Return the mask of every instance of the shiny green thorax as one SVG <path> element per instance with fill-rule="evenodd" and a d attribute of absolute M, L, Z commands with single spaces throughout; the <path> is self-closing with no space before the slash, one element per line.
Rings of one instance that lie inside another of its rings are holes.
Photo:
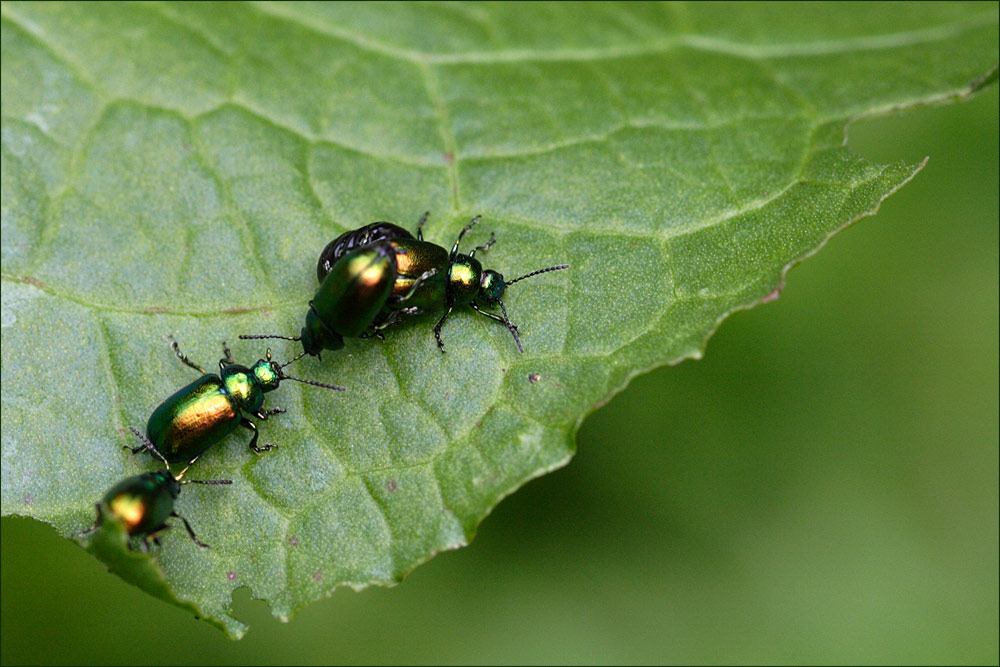
<path fill-rule="evenodd" d="M 263 410 L 264 394 L 278 388 L 282 380 L 288 379 L 341 391 L 341 387 L 292 377 L 284 374 L 281 364 L 271 360 L 270 349 L 265 357 L 249 368 L 235 363 L 227 347 L 223 343 L 225 357 L 219 361 L 220 370 L 218 375 L 208 373 L 181 353 L 176 342 L 172 341 L 176 356 L 185 364 L 201 373 L 200 377 L 169 397 L 155 409 L 148 421 L 145 437 L 136 432 L 143 444 L 132 451 L 145 449 L 168 464 L 178 462 L 193 463 L 210 447 L 241 426 L 254 432 L 249 446 L 256 454 L 271 449 L 273 445 L 257 447 L 258 431 L 248 417 L 252 415 L 262 420 L 285 410 L 279 408 Z"/>
<path fill-rule="evenodd" d="M 455 305 L 465 305 L 472 302 L 480 297 L 483 270 L 480 262 L 473 257 L 461 254 L 457 254 L 450 264 L 448 274 L 447 297 L 447 303 Z"/>
<path fill-rule="evenodd" d="M 278 388 L 281 380 L 281 369 L 277 363 L 269 360 L 260 360 L 250 368 L 234 364 L 226 366 L 220 369 L 220 375 L 226 391 L 238 408 L 250 412 L 255 412 L 262 407 L 264 400 L 264 394 Z"/>

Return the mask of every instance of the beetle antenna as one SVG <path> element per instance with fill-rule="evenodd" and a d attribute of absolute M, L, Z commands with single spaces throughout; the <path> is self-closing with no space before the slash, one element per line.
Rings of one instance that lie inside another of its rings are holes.
<path fill-rule="evenodd" d="M 292 380 L 311 385 L 339 391 L 345 391 L 346 387 L 309 380 L 302 379 L 286 375 L 282 373 L 281 376 L 281 380 Z"/>
<path fill-rule="evenodd" d="M 497 299 L 504 317 L 504 322 L 514 338 L 520 352 L 523 354 L 524 350 L 523 346 L 518 336 L 517 331 L 518 331 L 517 326 L 512 323 L 508 316 L 503 303 L 501 299 Z"/>
<path fill-rule="evenodd" d="M 169 464 L 166 458 L 152 442 L 134 427 L 129 426 L 130 431 L 143 443 L 142 447 L 135 448 L 125 447 L 136 453 L 142 449 L 145 449 L 158 459 L 162 461 L 168 471 L 169 471 Z"/>
<path fill-rule="evenodd" d="M 512 284 L 524 279 L 537 275 L 548 272 L 570 268 L 568 264 L 558 265 L 534 271 L 512 280 L 506 282 L 506 286 L 510 286 Z"/>
<path fill-rule="evenodd" d="M 182 483 L 191 483 L 207 485 L 228 485 L 233 483 L 231 480 L 218 479 L 220 480 L 186 480 Z"/>
<path fill-rule="evenodd" d="M 283 368 L 298 360 L 303 357 L 306 353 L 304 350 L 303 352 L 299 354 L 289 361 L 283 364 L 279 364 L 279 368 Z"/>
<path fill-rule="evenodd" d="M 292 380 L 315 386 L 341 391 L 346 391 L 345 387 L 316 381 L 302 379 L 287 375 L 280 370 L 304 356 L 307 353 L 304 351 L 288 362 L 278 365 L 279 380 Z"/>
<path fill-rule="evenodd" d="M 271 338 L 288 340 L 293 341 L 299 341 L 302 339 L 299 337 L 291 337 L 278 335 L 262 334 L 256 334 L 252 335 L 239 335 L 238 338 L 241 339 L 271 339 Z"/>

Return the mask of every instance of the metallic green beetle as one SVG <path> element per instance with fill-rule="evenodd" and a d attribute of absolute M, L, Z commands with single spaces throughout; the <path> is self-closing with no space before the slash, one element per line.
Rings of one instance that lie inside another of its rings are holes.
<path fill-rule="evenodd" d="M 255 424 L 242 413 L 247 413 L 262 420 L 286 410 L 279 408 L 263 410 L 264 394 L 277 388 L 282 380 L 293 380 L 316 386 L 342 391 L 344 387 L 291 377 L 282 372 L 283 365 L 271 360 L 270 351 L 250 368 L 235 363 L 227 346 L 223 343 L 225 357 L 219 360 L 220 375 L 208 373 L 181 353 L 177 342 L 171 338 L 171 344 L 177 357 L 186 365 L 202 373 L 201 377 L 175 393 L 158 406 L 148 420 L 145 437 L 132 428 L 143 444 L 131 450 L 135 453 L 144 449 L 170 463 L 185 462 L 189 465 L 194 462 L 210 447 L 241 426 L 254 432 L 248 447 L 257 454 L 277 447 L 273 445 L 257 446 L 258 432 Z"/>
<path fill-rule="evenodd" d="M 428 217 L 426 212 L 418 223 L 416 239 L 407 230 L 387 222 L 377 222 L 343 234 L 327 245 L 319 259 L 317 271 L 321 284 L 311 303 L 299 337 L 268 335 L 241 335 L 243 339 L 278 338 L 301 341 L 305 353 L 318 356 L 323 349 L 342 349 L 344 337 L 381 335 L 381 331 L 411 316 L 443 308 L 445 312 L 433 328 L 438 347 L 445 352 L 440 329 L 455 306 L 467 305 L 477 312 L 506 326 L 514 338 L 519 350 L 523 352 L 517 328 L 507 316 L 502 297 L 509 285 L 534 275 L 569 268 L 566 264 L 545 268 L 506 282 L 499 272 L 484 269 L 475 255 L 477 251 L 487 251 L 495 242 L 495 236 L 466 255 L 458 252 L 461 239 L 480 219 L 479 215 L 463 228 L 449 253 L 444 247 L 423 240 L 422 229 Z M 495 304 L 500 306 L 503 317 L 480 309 Z"/>
<path fill-rule="evenodd" d="M 209 546 L 198 539 L 188 521 L 174 509 L 182 484 L 190 483 L 205 484 L 232 484 L 231 480 L 180 480 L 186 470 L 175 477 L 168 469 L 126 478 L 112 487 L 96 506 L 97 518 L 94 527 L 75 534 L 82 535 L 95 531 L 108 517 L 121 521 L 130 537 L 141 537 L 144 550 L 149 551 L 149 539 L 159 546 L 159 534 L 171 526 L 165 522 L 170 517 L 180 518 L 191 538 L 201 549 Z"/>

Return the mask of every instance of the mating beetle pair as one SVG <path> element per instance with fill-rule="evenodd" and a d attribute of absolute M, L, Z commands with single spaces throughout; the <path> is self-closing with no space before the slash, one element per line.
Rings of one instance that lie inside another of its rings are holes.
<path fill-rule="evenodd" d="M 475 255 L 477 251 L 486 252 L 495 242 L 495 236 L 466 255 L 458 252 L 461 239 L 481 218 L 476 216 L 461 231 L 450 252 L 443 247 L 423 240 L 422 229 L 429 214 L 425 213 L 418 223 L 416 238 L 403 228 L 388 222 L 377 222 L 343 234 L 327 245 L 320 256 L 316 272 L 321 283 L 312 301 L 299 336 L 259 335 L 240 335 L 244 339 L 275 338 L 300 341 L 306 354 L 319 356 L 322 350 L 342 349 L 346 337 L 381 336 L 383 330 L 411 316 L 440 309 L 445 311 L 434 327 L 434 333 L 439 349 L 445 352 L 440 330 L 455 306 L 467 305 L 477 312 L 506 326 L 514 338 L 519 350 L 523 352 L 517 328 L 508 318 L 502 299 L 508 285 L 538 274 L 564 269 L 569 265 L 558 265 L 534 271 L 508 282 L 496 271 L 484 269 Z M 501 306 L 502 317 L 481 309 L 494 304 Z"/>

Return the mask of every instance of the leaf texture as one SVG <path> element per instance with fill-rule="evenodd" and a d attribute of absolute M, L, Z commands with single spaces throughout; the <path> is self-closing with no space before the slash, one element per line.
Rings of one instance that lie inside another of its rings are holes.
<path fill-rule="evenodd" d="M 997 79 L 997 6 L 955 3 L 909 6 L 854 5 L 572 4 L 132 4 L 3 4 L 2 513 L 36 517 L 69 534 L 93 523 L 93 504 L 116 480 L 156 467 L 152 459 L 122 450 L 161 400 L 194 378 L 174 357 L 164 338 L 173 334 L 188 355 L 208 369 L 227 340 L 241 364 L 263 356 L 263 345 L 235 339 L 241 333 L 297 334 L 315 287 L 315 261 L 324 244 L 340 233 L 378 219 L 412 227 L 423 210 L 432 211 L 425 237 L 448 247 L 472 215 L 483 215 L 466 248 L 498 235 L 483 264 L 511 276 L 565 261 L 573 268 L 517 284 L 505 301 L 527 350 L 520 356 L 506 329 L 470 312 L 456 312 L 443 329 L 448 354 L 437 352 L 430 315 L 389 331 L 385 341 L 351 340 L 343 351 L 297 362 L 297 376 L 346 385 L 344 394 L 286 382 L 267 402 L 289 411 L 261 425 L 262 439 L 280 448 L 256 458 L 241 433 L 212 448 L 190 471 L 193 478 L 233 478 L 232 487 L 185 487 L 177 505 L 212 549 L 198 550 L 180 528 L 169 532 L 152 559 L 109 546 L 100 557 L 145 590 L 193 610 L 237 638 L 246 628 L 227 613 L 233 590 L 246 585 L 282 619 L 341 585 L 392 584 L 433 554 L 466 545 L 489 510 L 526 481 L 567 463 L 580 420 L 644 370 L 700 355 L 707 338 L 726 315 L 778 296 L 788 270 L 912 178 L 922 165 L 868 163 L 845 148 L 845 127 L 861 116 L 965 97 Z M 282 360 L 298 351 L 282 341 L 273 351 Z"/>

